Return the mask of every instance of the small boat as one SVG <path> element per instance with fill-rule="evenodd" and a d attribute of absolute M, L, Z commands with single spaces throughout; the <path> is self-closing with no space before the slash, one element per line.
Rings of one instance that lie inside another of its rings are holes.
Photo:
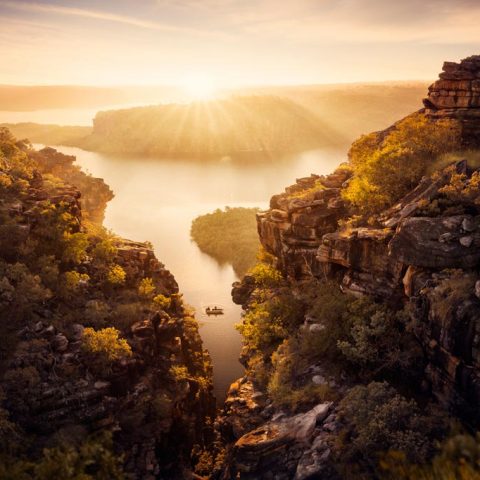
<path fill-rule="evenodd" d="M 214 306 L 213 307 L 209 306 L 205 309 L 205 313 L 208 315 L 223 315 L 224 313 L 224 309 L 220 307 Z"/>

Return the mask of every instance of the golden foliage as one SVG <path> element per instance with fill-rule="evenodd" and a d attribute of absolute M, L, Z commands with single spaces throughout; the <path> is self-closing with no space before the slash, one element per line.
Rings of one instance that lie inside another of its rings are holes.
<path fill-rule="evenodd" d="M 105 328 L 97 331 L 90 327 L 84 329 L 83 338 L 84 343 L 83 347 L 86 352 L 99 355 L 105 360 L 110 363 L 124 357 L 128 357 L 132 355 L 132 350 L 126 339 L 119 338 L 119 331 L 112 327 Z"/>

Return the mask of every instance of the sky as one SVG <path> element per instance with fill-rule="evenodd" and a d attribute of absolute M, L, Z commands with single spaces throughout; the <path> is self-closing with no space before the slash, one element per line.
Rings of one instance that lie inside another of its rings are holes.
<path fill-rule="evenodd" d="M 43 85 L 47 84 L 102 85 L 177 85 L 197 79 L 213 83 L 216 87 L 385 81 L 396 80 L 435 80 L 444 60 L 457 60 L 480 52 L 480 0 L 104 0 L 0 0 L 0 56 L 2 60 L 0 84 Z"/>

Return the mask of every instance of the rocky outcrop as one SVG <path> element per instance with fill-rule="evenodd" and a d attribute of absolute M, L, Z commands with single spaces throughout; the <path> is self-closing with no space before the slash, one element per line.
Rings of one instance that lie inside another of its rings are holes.
<path fill-rule="evenodd" d="M 389 245 L 389 255 L 405 265 L 437 269 L 454 268 L 472 269 L 476 267 L 480 260 L 480 231 L 477 227 L 480 220 L 479 216 L 463 215 L 434 218 L 424 217 L 411 217 L 404 220 L 399 226 Z"/>
<path fill-rule="evenodd" d="M 446 270 L 440 273 L 427 273 L 418 268 L 411 276 L 412 280 L 410 293 L 412 314 L 415 321 L 416 334 L 425 347 L 429 362 L 425 375 L 431 382 L 436 396 L 443 404 L 454 408 L 455 413 L 470 424 L 478 425 L 480 421 L 478 406 L 480 399 L 480 353 L 479 349 L 480 303 L 475 287 L 478 283 L 478 273 L 466 273 L 460 270 L 452 271 Z M 417 277 L 423 277 L 421 282 L 414 282 Z"/>
<path fill-rule="evenodd" d="M 103 222 L 105 209 L 107 204 L 114 196 L 113 192 L 103 179 L 94 177 L 81 170 L 75 163 L 76 159 L 75 156 L 65 155 L 50 147 L 46 147 L 39 151 L 31 151 L 30 156 L 35 160 L 37 167 L 41 173 L 47 173 L 59 178 L 68 183 L 76 186 L 81 193 L 80 203 L 85 216 L 91 221 L 100 224 Z"/>
<path fill-rule="evenodd" d="M 415 305 L 417 333 L 425 349 L 429 363 L 426 373 L 434 392 L 443 403 L 458 410 L 473 412 L 478 401 L 479 368 L 476 363 L 476 332 L 480 314 L 480 305 L 471 284 L 466 295 L 452 301 L 439 318 L 437 300 L 433 300 L 437 276 L 446 269 L 468 275 L 476 270 L 480 262 L 480 208 L 474 192 L 463 202 L 456 203 L 457 214 L 449 214 L 449 209 L 428 211 L 428 205 L 442 203 L 443 187 L 448 184 L 453 174 L 461 174 L 467 183 L 475 171 L 463 160 L 428 178 L 424 178 L 415 189 L 377 218 L 385 227 L 338 228 L 338 222 L 345 209 L 340 200 L 338 183 L 346 181 L 346 173 L 340 180 L 338 173 L 320 180 L 325 187 L 298 198 L 298 192 L 304 192 L 305 186 L 318 185 L 319 177 L 299 181 L 282 195 L 272 197 L 271 210 L 258 214 L 258 226 L 261 242 L 267 250 L 278 258 L 278 266 L 287 277 L 298 280 L 310 275 L 320 278 L 330 277 L 338 279 L 344 291 L 357 295 L 369 295 L 397 306 L 410 302 Z M 325 198 L 334 199 L 331 209 Z M 470 416 L 470 421 L 477 421 L 475 414 Z M 446 277 L 458 275 L 446 272 Z"/>
<path fill-rule="evenodd" d="M 115 245 L 117 250 L 118 262 L 127 273 L 127 277 L 131 283 L 137 278 L 151 278 L 159 285 L 160 293 L 167 294 L 169 292 L 178 293 L 178 285 L 173 276 L 156 257 L 151 246 L 149 244 L 123 239 L 117 239 Z"/>
<path fill-rule="evenodd" d="M 345 213 L 344 203 L 340 197 L 340 189 L 350 176 L 349 170 L 340 167 L 331 176 L 314 176 L 299 179 L 282 194 L 273 196 L 270 202 L 270 210 L 257 214 L 258 230 L 262 244 L 266 250 L 277 257 L 281 269 L 289 275 L 297 278 L 302 276 L 317 275 L 321 273 L 323 267 L 317 258 L 317 251 L 323 235 L 336 230 L 338 226 L 338 221 Z"/>
<path fill-rule="evenodd" d="M 388 209 L 375 216 L 355 227 L 346 221 L 352 214 L 342 199 L 342 190 L 349 182 L 351 173 L 343 165 L 328 177 L 313 175 L 298 180 L 283 193 L 272 197 L 269 210 L 257 214 L 258 233 L 263 247 L 276 258 L 276 264 L 296 293 L 310 277 L 337 281 L 344 292 L 359 296 L 368 295 L 400 312 L 401 330 L 413 331 L 423 351 L 419 369 L 418 389 L 432 394 L 449 411 L 471 425 L 480 426 L 478 407 L 480 399 L 480 282 L 480 191 L 477 186 L 480 170 L 462 160 L 421 179 L 417 186 Z M 330 443 L 339 430 L 336 415 L 336 405 L 320 405 L 307 412 L 296 415 L 274 408 L 263 392 L 257 393 L 262 402 L 251 402 L 255 386 L 245 381 L 244 388 L 235 388 L 236 395 L 229 402 L 222 418 L 223 436 L 229 444 L 222 480 L 229 478 L 251 479 L 256 478 L 275 479 L 338 478 L 330 468 Z M 480 147 L 480 55 L 455 63 L 446 63 L 439 80 L 430 87 L 423 114 L 433 119 L 451 118 L 459 121 L 463 145 Z M 325 381 L 320 360 L 318 365 L 311 365 L 306 369 L 319 368 L 312 380 L 314 384 L 333 384 L 339 399 L 348 388 L 348 378 Z M 235 301 L 248 308 L 253 296 L 249 280 L 235 285 L 232 293 Z M 320 319 L 307 315 L 301 332 L 316 332 L 325 328 Z M 381 142 L 395 126 L 376 134 L 376 141 Z M 306 434 L 298 435 L 297 422 L 304 425 Z M 295 380 L 300 384 L 304 372 L 295 372 Z M 314 420 L 316 409 L 329 411 Z M 242 357 L 248 358 L 248 347 L 244 347 Z"/>
<path fill-rule="evenodd" d="M 82 349 L 82 325 L 74 325 L 61 331 L 44 321 L 27 327 L 21 332 L 19 344 L 7 367 L 7 377 L 16 373 L 17 378 L 4 382 L 4 391 L 7 397 L 6 405 L 11 415 L 23 429 L 37 434 L 37 445 L 54 435 L 81 427 L 88 431 L 113 430 L 116 450 L 124 455 L 125 468 L 134 478 L 143 479 L 156 478 L 160 475 L 178 478 L 182 463 L 187 466 L 189 452 L 194 444 L 203 445 L 211 441 L 212 432 L 205 428 L 206 418 L 214 416 L 214 400 L 209 391 L 201 388 L 195 380 L 177 380 L 168 375 L 171 365 L 187 365 L 192 360 L 185 353 L 186 338 L 181 316 L 167 319 L 172 330 L 165 334 L 168 329 L 166 322 L 155 329 L 155 317 L 133 325 L 130 334 L 125 335 L 133 349 L 133 357 L 114 365 L 111 371 L 98 371 L 92 368 L 91 359 Z M 153 410 L 157 402 L 164 402 L 163 410 Z M 176 456 L 169 459 L 167 453 Z"/>
<path fill-rule="evenodd" d="M 459 120 L 462 127 L 462 137 L 466 145 L 476 147 L 480 146 L 480 131 L 479 127 L 480 115 L 480 56 L 476 55 L 463 59 L 460 63 L 450 62 L 445 62 L 439 79 L 429 87 L 428 97 L 424 100 L 425 112 L 430 118 L 451 118 Z"/>
<path fill-rule="evenodd" d="M 243 390 L 238 386 L 250 384 L 244 380 L 232 385 L 235 390 L 237 406 L 233 402 L 230 393 L 224 416 L 219 417 L 221 422 L 233 418 L 236 422 L 244 420 L 240 428 L 234 431 L 233 443 L 228 447 L 223 471 L 216 478 L 227 480 L 234 478 L 248 479 L 285 479 L 304 480 L 328 473 L 331 467 L 328 462 L 330 455 L 330 434 L 337 428 L 332 403 L 321 403 L 307 412 L 294 415 L 283 413 L 274 413 L 270 401 L 265 404 L 266 396 L 262 394 L 263 402 L 255 403 L 255 414 L 250 416 L 252 408 L 245 405 L 252 402 L 251 387 L 247 385 Z"/>
<path fill-rule="evenodd" d="M 129 478 L 142 480 L 191 478 L 191 453 L 194 445 L 204 448 L 213 442 L 213 421 L 215 411 L 209 355 L 203 348 L 196 321 L 184 306 L 174 277 L 156 258 L 150 245 L 109 236 L 105 256 L 95 254 L 95 249 L 107 236 L 88 231 L 83 223 L 81 193 L 76 187 L 43 175 L 36 169 L 18 184 L 24 189 L 21 195 L 8 191 L 0 200 L 0 312 L 4 321 L 1 326 L 0 365 L 1 376 L 0 415 L 6 415 L 27 438 L 20 452 L 34 462 L 39 459 L 43 448 L 51 448 L 76 439 L 80 442 L 99 432 L 110 432 L 113 443 L 113 458 L 123 458 L 123 467 Z M 97 350 L 87 348 L 86 326 L 97 333 L 109 328 L 127 345 L 129 354 L 105 359 Z M 153 292 L 169 298 L 163 310 L 154 311 L 152 299 L 139 294 L 139 284 L 147 278 Z M 81 244 L 73 244 L 82 254 L 76 259 L 65 255 L 65 240 L 78 237 Z M 112 267 L 121 273 L 120 281 L 112 284 L 105 281 Z M 74 283 L 67 287 L 69 273 Z"/>

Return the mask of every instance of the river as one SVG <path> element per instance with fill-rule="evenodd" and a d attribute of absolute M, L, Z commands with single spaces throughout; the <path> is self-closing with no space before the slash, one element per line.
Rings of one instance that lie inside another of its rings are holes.
<path fill-rule="evenodd" d="M 200 251 L 190 237 L 190 226 L 193 219 L 197 216 L 225 206 L 237 206 L 266 208 L 272 194 L 281 192 L 297 178 L 312 173 L 330 173 L 345 157 L 345 152 L 328 150 L 308 152 L 271 163 L 238 163 L 222 160 L 215 161 L 154 159 L 139 157 L 125 157 L 88 152 L 81 149 L 68 147 L 56 147 L 63 153 L 76 156 L 78 165 L 93 175 L 105 179 L 115 193 L 115 198 L 108 204 L 104 225 L 123 237 L 139 241 L 150 241 L 153 245 L 157 256 L 174 275 L 186 302 L 195 308 L 204 344 L 211 354 L 214 372 L 214 389 L 217 401 L 222 402 L 230 383 L 242 375 L 243 368 L 238 361 L 242 340 L 233 326 L 241 320 L 241 308 L 230 301 L 231 284 L 238 279 L 230 265 L 220 265 L 213 259 Z M 205 306 L 212 303 L 224 307 L 226 315 L 215 317 L 208 317 L 203 310 Z"/>

